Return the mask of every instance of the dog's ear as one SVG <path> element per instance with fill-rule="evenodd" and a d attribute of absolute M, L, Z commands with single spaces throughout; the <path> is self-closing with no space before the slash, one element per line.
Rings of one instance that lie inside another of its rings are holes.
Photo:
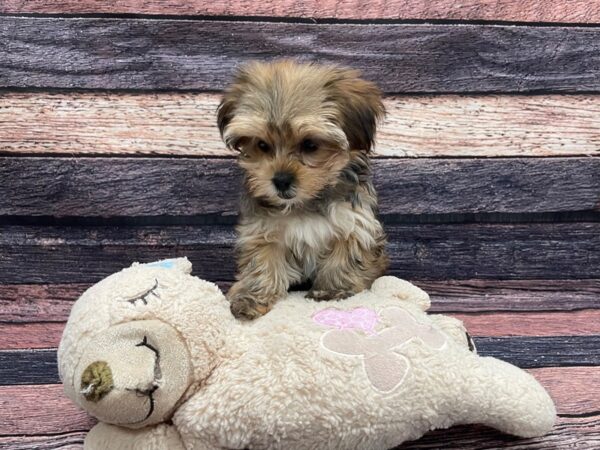
<path fill-rule="evenodd" d="M 381 92 L 375 84 L 360 78 L 360 72 L 352 70 L 339 69 L 334 72 L 332 80 L 327 83 L 327 87 L 330 91 L 328 99 L 338 104 L 340 125 L 347 137 L 351 150 L 362 150 L 369 153 L 373 146 L 378 123 L 383 120 L 385 113 Z"/>
<path fill-rule="evenodd" d="M 223 138 L 225 129 L 232 119 L 233 119 L 236 107 L 239 100 L 239 94 L 238 89 L 229 89 L 224 95 L 221 102 L 218 107 L 217 112 L 217 123 L 220 133 L 221 137 Z"/>

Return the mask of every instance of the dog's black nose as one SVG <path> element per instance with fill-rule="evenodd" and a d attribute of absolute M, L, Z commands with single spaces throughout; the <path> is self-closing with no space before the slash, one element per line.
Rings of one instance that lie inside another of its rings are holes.
<path fill-rule="evenodd" d="M 291 186 L 294 181 L 294 176 L 288 172 L 278 172 L 273 175 L 272 181 L 274 185 L 279 192 L 283 193 L 289 190 Z"/>

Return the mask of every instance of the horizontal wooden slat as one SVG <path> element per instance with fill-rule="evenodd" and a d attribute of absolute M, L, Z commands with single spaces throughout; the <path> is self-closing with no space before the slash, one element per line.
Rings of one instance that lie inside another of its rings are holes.
<path fill-rule="evenodd" d="M 600 307 L 600 280 L 492 280 L 448 280 L 436 281 L 418 280 L 414 282 L 429 294 L 432 300 L 431 310 L 437 312 L 470 312 L 496 312 L 500 311 L 513 312 L 542 311 L 569 311 L 585 309 L 594 309 Z"/>
<path fill-rule="evenodd" d="M 56 349 L 41 349 L 37 350 L 0 350 L 0 386 L 36 384 L 55 384 L 60 383 L 58 372 L 57 363 Z"/>
<path fill-rule="evenodd" d="M 536 336 L 573 335 L 583 336 L 588 335 L 600 335 L 600 309 L 560 313 L 556 312 L 548 313 L 491 313 L 469 314 L 449 314 L 463 322 L 472 336 L 492 336 L 496 337 L 515 336 Z M 65 324 L 64 322 L 28 323 L 0 323 L 0 349 L 5 350 L 36 349 L 42 349 L 58 347 Z"/>
<path fill-rule="evenodd" d="M 551 432 L 544 436 L 530 439 L 520 439 L 497 432 L 488 428 L 477 426 L 467 426 L 453 427 L 448 430 L 441 430 L 430 432 L 420 439 L 403 445 L 395 450 L 438 450 L 442 448 L 446 450 L 485 450 L 494 449 L 529 450 L 549 450 L 575 448 L 590 450 L 600 448 L 600 415 L 594 415 L 590 417 L 559 417 L 556 425 Z"/>
<path fill-rule="evenodd" d="M 201 156 L 232 156 L 233 152 L 226 150 L 219 136 L 214 117 L 221 97 L 216 94 L 164 93 L 128 94 L 76 92 L 72 93 L 34 93 L 12 92 L 0 96 L 0 152 L 59 155 L 148 154 Z M 575 95 L 561 96 L 418 96 L 392 97 L 385 100 L 388 116 L 378 135 L 375 155 L 384 156 L 438 157 L 443 156 L 562 156 L 600 155 L 600 97 Z"/>
<path fill-rule="evenodd" d="M 480 337 L 474 338 L 478 353 L 483 356 L 491 356 L 499 358 L 523 368 L 551 367 L 560 366 L 595 366 L 600 365 L 600 336 L 558 336 L 530 337 Z"/>
<path fill-rule="evenodd" d="M 450 280 L 434 281 L 412 280 L 419 286 L 428 292 L 432 300 L 431 312 L 462 314 L 468 313 L 475 317 L 482 314 L 498 313 L 500 311 L 516 314 L 531 312 L 538 314 L 567 311 L 600 308 L 600 280 Z M 36 285 L 0 285 L 0 321 L 6 324 L 49 323 L 59 324 L 66 321 L 73 303 L 90 284 L 78 284 Z M 230 287 L 231 281 L 214 281 L 225 291 Z M 571 329 L 572 334 L 581 334 L 581 330 Z M 557 320 L 555 326 L 560 326 Z"/>
<path fill-rule="evenodd" d="M 445 430 L 434 431 L 429 433 L 417 441 L 402 445 L 398 450 L 426 450 L 439 450 L 442 442 L 444 449 L 467 450 L 509 449 L 514 450 L 543 450 L 563 448 L 571 448 L 594 449 L 600 446 L 600 420 L 599 416 L 576 418 L 560 417 L 555 427 L 547 436 L 531 439 L 519 439 L 504 435 L 494 430 L 479 426 L 458 426 Z M 73 432 L 39 436 L 23 435 L 4 437 L 0 437 L 0 449 L 21 450 L 29 450 L 33 448 L 40 450 L 63 448 L 71 450 L 80 449 L 86 432 Z"/>
<path fill-rule="evenodd" d="M 30 323 L 0 323 L 0 349 L 4 350 L 27 349 L 42 349 L 58 347 L 65 324 L 64 322 Z"/>
<path fill-rule="evenodd" d="M 408 19 L 416 20 L 420 19 L 481 20 L 529 22 L 568 22 L 579 23 L 600 22 L 600 7 L 597 3 L 583 0 L 546 0 L 542 2 L 531 0 L 465 0 L 458 2 L 447 0 L 390 0 L 383 2 L 365 2 L 357 0 L 327 0 L 323 1 L 311 0 L 306 1 L 294 0 L 253 2 L 240 0 L 220 0 L 209 2 L 197 0 L 119 0 L 108 2 L 93 0 L 56 0 L 49 2 L 42 0 L 4 0 L 0 5 L 0 12 L 6 13 L 87 14 L 95 13 L 112 14 L 118 13 L 135 14 L 159 14 L 237 16 L 296 17 L 312 19 Z"/>
<path fill-rule="evenodd" d="M 600 278 L 600 223 L 542 223 L 536 224 L 398 225 L 387 225 L 386 230 L 389 237 L 390 273 L 403 278 L 436 280 L 453 279 L 540 279 Z M 167 257 L 188 256 L 195 266 L 195 273 L 202 278 L 214 280 L 233 279 L 235 265 L 233 247 L 235 235 L 232 227 L 207 226 L 135 227 L 61 227 L 4 226 L 0 239 L 0 283 L 24 284 L 39 283 L 85 283 L 92 282 L 130 265 L 132 261 L 152 261 Z"/>
<path fill-rule="evenodd" d="M 234 67 L 250 59 L 270 59 L 283 56 L 356 67 L 388 93 L 530 92 L 534 91 L 575 92 L 600 91 L 600 30 L 595 28 L 559 27 L 525 27 L 474 25 L 444 25 L 380 24 L 376 25 L 287 23 L 126 19 L 35 18 L 4 16 L 0 21 L 0 87 L 135 89 L 177 89 L 220 90 L 229 82 Z"/>
<path fill-rule="evenodd" d="M 7 407 L 0 409 L 0 436 L 24 434 L 29 436 L 14 436 L 0 437 L 0 448 L 34 448 L 47 449 L 78 442 L 84 435 L 78 431 L 86 429 L 94 422 L 65 398 L 60 385 L 0 386 L 0 404 Z M 498 445 L 503 442 L 511 448 L 549 448 L 534 446 L 535 442 L 543 442 L 556 444 L 568 442 L 576 438 L 580 444 L 592 437 L 600 438 L 600 422 L 596 417 L 560 417 L 556 427 L 545 440 L 519 441 L 479 427 L 459 427 L 446 431 L 438 431 L 417 442 L 421 447 L 408 446 L 410 448 L 426 448 L 434 442 L 449 444 L 443 448 L 473 449 L 478 448 L 505 448 Z M 534 369 L 530 371 L 549 391 L 556 403 L 559 414 L 578 415 L 584 416 L 597 410 L 599 396 L 589 389 L 597 389 L 600 371 L 598 367 L 574 367 L 572 368 L 556 368 Z M 531 447 L 514 447 L 517 443 L 523 446 L 527 444 Z M 51 433 L 56 436 L 44 437 L 44 433 Z M 62 414 L 55 414 L 58 409 Z M 29 447 L 23 444 L 28 441 Z M 49 442 L 57 445 L 52 447 Z M 457 446 L 462 442 L 463 447 Z"/>
<path fill-rule="evenodd" d="M 73 301 L 79 297 L 90 284 L 56 284 L 54 285 L 0 285 L 0 322 L 15 323 L 40 322 L 62 322 L 67 318 L 72 306 Z"/>
<path fill-rule="evenodd" d="M 232 159 L 200 158 L 155 159 L 151 158 L 79 158 L 69 159 L 45 157 L 0 157 L 0 215 L 63 216 L 184 216 L 208 214 L 236 216 L 241 182 L 241 171 Z M 600 199 L 600 158 L 500 158 L 491 160 L 473 159 L 386 159 L 374 161 L 374 181 L 379 194 L 379 206 L 381 214 L 509 213 L 522 213 L 597 210 Z"/>
<path fill-rule="evenodd" d="M 533 368 L 567 366 L 600 366 L 600 336 L 562 336 L 530 337 L 526 336 L 510 337 L 474 337 L 475 344 L 480 355 L 485 356 L 494 356 L 523 368 Z M 46 384 L 59 383 L 55 349 L 36 350 L 0 350 L 0 385 Z"/>
<path fill-rule="evenodd" d="M 31 435 L 31 431 L 28 431 L 27 434 L 8 436 L 4 437 L 0 435 L 0 450 L 54 450 L 58 449 L 65 450 L 79 450 L 83 449 L 83 441 L 88 431 L 64 432 L 55 430 L 51 434 L 45 435 Z"/>
<path fill-rule="evenodd" d="M 571 334 L 576 335 L 600 335 L 600 309 L 596 310 L 587 310 L 563 313 L 556 312 L 550 313 L 498 313 L 476 314 L 453 314 L 453 316 L 463 321 L 470 334 L 477 336 L 546 336 Z M 600 308 L 600 296 L 597 301 Z"/>
<path fill-rule="evenodd" d="M 76 406 L 64 395 L 62 385 L 36 385 L 32 386 L 0 386 L 0 436 L 23 434 L 32 435 L 54 433 L 58 432 L 63 433 L 88 430 L 95 422 Z"/>
<path fill-rule="evenodd" d="M 534 369 L 527 370 L 547 389 L 557 406 L 558 413 L 575 415 L 585 413 L 600 412 L 600 366 L 593 367 L 554 367 Z"/>

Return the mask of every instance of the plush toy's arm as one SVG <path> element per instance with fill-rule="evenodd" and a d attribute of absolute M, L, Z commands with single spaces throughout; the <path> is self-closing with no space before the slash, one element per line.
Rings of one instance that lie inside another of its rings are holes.
<path fill-rule="evenodd" d="M 432 314 L 428 316 L 437 326 L 459 344 L 464 346 L 470 350 L 476 353 L 476 350 L 474 344 L 461 321 L 455 318 L 443 315 Z"/>
<path fill-rule="evenodd" d="M 102 423 L 98 423 L 88 434 L 85 439 L 84 446 L 84 450 L 162 450 L 166 449 L 173 450 L 186 450 L 178 432 L 172 425 L 163 424 L 139 429 L 129 429 L 113 425 Z"/>
<path fill-rule="evenodd" d="M 374 294 L 384 296 L 390 296 L 398 298 L 399 300 L 411 302 L 415 304 L 425 312 L 430 306 L 430 302 L 429 295 L 421 289 L 407 281 L 391 276 L 383 276 L 374 281 L 372 285 L 371 290 Z"/>

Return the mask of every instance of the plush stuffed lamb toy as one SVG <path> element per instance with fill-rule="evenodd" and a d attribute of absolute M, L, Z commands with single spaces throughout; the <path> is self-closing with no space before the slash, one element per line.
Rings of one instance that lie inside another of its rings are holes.
<path fill-rule="evenodd" d="M 60 374 L 68 397 L 100 421 L 89 433 L 84 444 L 87 449 L 363 449 L 386 449 L 420 437 L 429 430 L 460 424 L 481 423 L 521 437 L 539 436 L 551 430 L 556 416 L 552 399 L 530 374 L 497 359 L 478 357 L 471 349 L 462 323 L 449 317 L 425 314 L 430 302 L 427 294 L 412 284 L 393 277 L 380 277 L 369 290 L 339 302 L 314 302 L 295 292 L 279 302 L 268 314 L 252 322 L 239 322 L 231 316 L 228 302 L 216 285 L 191 276 L 191 264 L 184 258 L 148 264 L 136 264 L 106 278 L 86 291 L 73 307 L 58 353 Z"/>

